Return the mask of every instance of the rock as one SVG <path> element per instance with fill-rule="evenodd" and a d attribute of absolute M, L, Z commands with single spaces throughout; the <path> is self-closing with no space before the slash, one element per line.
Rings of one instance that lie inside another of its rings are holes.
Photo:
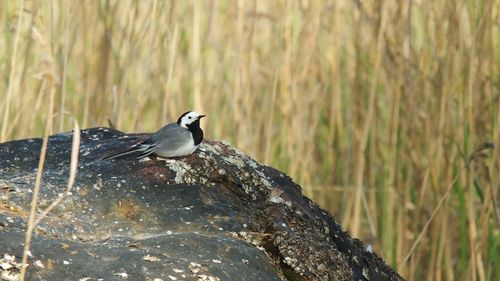
<path fill-rule="evenodd" d="M 227 144 L 205 140 L 194 154 L 178 159 L 149 158 L 138 160 L 132 155 L 112 160 L 99 160 L 102 156 L 136 142 L 146 135 L 127 135 L 108 128 L 95 128 L 82 131 L 77 179 L 72 194 L 67 197 L 35 228 L 28 268 L 28 280 L 282 280 L 404 280 L 376 255 L 366 250 L 362 243 L 346 234 L 329 214 L 303 195 L 300 187 L 284 174 L 272 168 L 260 164 Z M 10 263 L 16 265 L 20 260 L 42 139 L 27 139 L 0 144 L 0 257 L 10 257 Z M 42 178 L 39 213 L 64 192 L 68 181 L 72 132 L 51 136 Z"/>

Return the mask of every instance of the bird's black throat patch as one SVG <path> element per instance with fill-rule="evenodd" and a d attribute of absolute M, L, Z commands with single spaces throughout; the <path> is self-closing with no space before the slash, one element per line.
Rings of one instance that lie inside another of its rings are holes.
<path fill-rule="evenodd" d="M 187 125 L 189 131 L 192 133 L 195 145 L 199 145 L 203 139 L 203 131 L 200 127 L 200 120 L 198 119 L 192 123 Z"/>

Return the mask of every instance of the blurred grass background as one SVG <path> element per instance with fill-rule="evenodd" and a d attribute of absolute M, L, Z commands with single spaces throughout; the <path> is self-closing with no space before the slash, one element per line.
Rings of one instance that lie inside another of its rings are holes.
<path fill-rule="evenodd" d="M 500 280 L 500 231 L 493 204 L 498 198 L 500 162 L 497 149 L 476 159 L 474 169 L 464 169 L 470 154 L 485 140 L 500 146 L 500 0 L 457 1 L 453 0 L 281 1 L 196 1 L 51 1 L 2 1 L 0 16 L 0 142 L 43 135 L 49 110 L 54 110 L 53 133 L 70 130 L 73 116 L 85 127 L 114 125 L 117 129 L 128 132 L 154 131 L 187 110 L 194 109 L 209 116 L 202 123 L 207 138 L 225 140 L 264 163 L 285 171 L 301 184 L 306 194 L 332 213 L 352 235 L 372 245 L 377 253 L 408 280 Z"/>

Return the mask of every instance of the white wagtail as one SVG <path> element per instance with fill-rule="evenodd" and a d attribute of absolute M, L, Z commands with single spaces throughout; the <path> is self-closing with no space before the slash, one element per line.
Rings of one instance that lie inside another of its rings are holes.
<path fill-rule="evenodd" d="M 140 159 L 153 154 L 168 158 L 184 156 L 191 154 L 196 150 L 203 139 L 203 132 L 200 126 L 200 119 L 206 116 L 192 111 L 187 111 L 178 118 L 177 122 L 168 124 L 146 139 L 129 147 L 129 148 L 124 151 L 103 157 L 102 160 L 112 159 L 133 153 L 140 152 L 140 155 L 136 158 Z"/>

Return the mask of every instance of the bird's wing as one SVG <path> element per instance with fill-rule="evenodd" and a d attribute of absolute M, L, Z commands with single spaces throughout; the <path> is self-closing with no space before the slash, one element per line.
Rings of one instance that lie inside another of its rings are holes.
<path fill-rule="evenodd" d="M 101 160 L 107 160 L 116 158 L 138 152 L 141 154 L 136 158 L 140 159 L 148 156 L 154 153 L 159 149 L 166 149 L 175 151 L 181 147 L 186 144 L 186 140 L 192 138 L 191 132 L 187 129 L 180 126 L 176 123 L 172 123 L 165 126 L 151 136 L 147 139 L 133 145 L 129 147 L 125 150 L 102 157 Z"/>
<path fill-rule="evenodd" d="M 157 147 L 160 148 L 167 148 L 170 150 L 175 150 L 185 145 L 187 140 L 192 139 L 192 135 L 190 131 L 186 128 L 182 127 L 176 123 L 172 123 L 162 127 L 159 131 L 152 135 L 152 141 L 158 144 Z"/>

